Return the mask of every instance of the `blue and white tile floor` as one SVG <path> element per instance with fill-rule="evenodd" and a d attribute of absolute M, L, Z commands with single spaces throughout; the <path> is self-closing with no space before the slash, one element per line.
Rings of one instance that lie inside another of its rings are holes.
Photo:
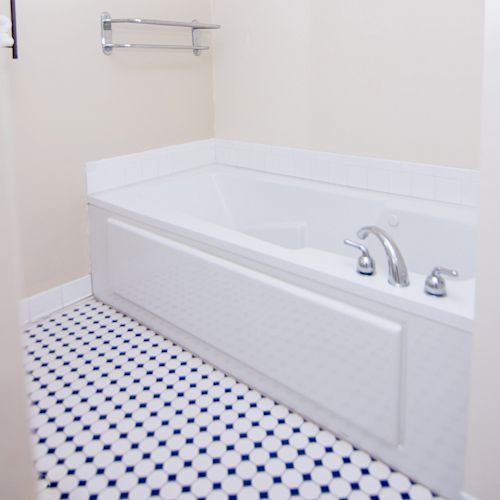
<path fill-rule="evenodd" d="M 217 499 L 290 498 L 410 499 L 423 500 L 434 497 L 429 490 L 295 413 L 206 363 L 196 356 L 124 315 L 95 300 L 89 300 L 31 326 L 24 335 L 36 468 L 42 485 L 41 498 L 100 499 L 196 498 Z"/>

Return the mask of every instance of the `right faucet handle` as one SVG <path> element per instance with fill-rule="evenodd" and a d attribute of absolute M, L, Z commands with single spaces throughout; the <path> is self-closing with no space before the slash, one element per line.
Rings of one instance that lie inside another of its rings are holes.
<path fill-rule="evenodd" d="M 443 297 L 447 295 L 446 283 L 442 275 L 446 275 L 452 277 L 458 277 L 459 275 L 458 271 L 442 267 L 436 267 L 427 278 L 425 282 L 425 292 L 430 295 L 439 297 Z"/>
<path fill-rule="evenodd" d="M 344 243 L 347 245 L 357 249 L 363 254 L 358 258 L 357 268 L 357 272 L 363 275 L 371 275 L 375 274 L 375 263 L 368 250 L 364 245 L 361 244 L 345 238 Z"/>

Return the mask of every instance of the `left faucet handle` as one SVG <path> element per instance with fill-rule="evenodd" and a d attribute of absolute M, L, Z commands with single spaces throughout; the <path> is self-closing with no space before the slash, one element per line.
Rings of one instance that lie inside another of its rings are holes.
<path fill-rule="evenodd" d="M 366 246 L 348 239 L 345 239 L 343 243 L 359 250 L 362 254 L 359 258 L 357 264 L 357 273 L 364 275 L 371 275 L 375 274 L 375 268 L 376 270 L 375 262 L 371 256 Z"/>

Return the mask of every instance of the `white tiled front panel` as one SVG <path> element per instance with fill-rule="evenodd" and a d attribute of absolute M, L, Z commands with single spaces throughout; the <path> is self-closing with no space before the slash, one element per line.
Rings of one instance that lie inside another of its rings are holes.
<path fill-rule="evenodd" d="M 430 490 L 314 424 L 228 375 L 217 370 L 192 354 L 126 316 L 95 300 L 90 300 L 30 327 L 24 334 L 36 469 L 41 480 L 41 499 L 105 500 L 162 498 L 167 499 L 284 499 L 292 497 L 307 499 L 349 498 L 354 500 L 395 499 L 430 500 L 433 496 Z"/>

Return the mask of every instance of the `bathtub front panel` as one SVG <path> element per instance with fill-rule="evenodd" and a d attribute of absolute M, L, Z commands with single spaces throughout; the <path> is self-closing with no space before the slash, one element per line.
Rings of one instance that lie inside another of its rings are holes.
<path fill-rule="evenodd" d="M 111 288 L 114 292 L 269 377 L 389 444 L 396 445 L 401 442 L 401 405 L 402 357 L 404 330 L 401 324 L 362 310 L 346 303 L 313 292 L 175 241 L 121 222 L 110 220 L 108 234 L 108 258 Z"/>

